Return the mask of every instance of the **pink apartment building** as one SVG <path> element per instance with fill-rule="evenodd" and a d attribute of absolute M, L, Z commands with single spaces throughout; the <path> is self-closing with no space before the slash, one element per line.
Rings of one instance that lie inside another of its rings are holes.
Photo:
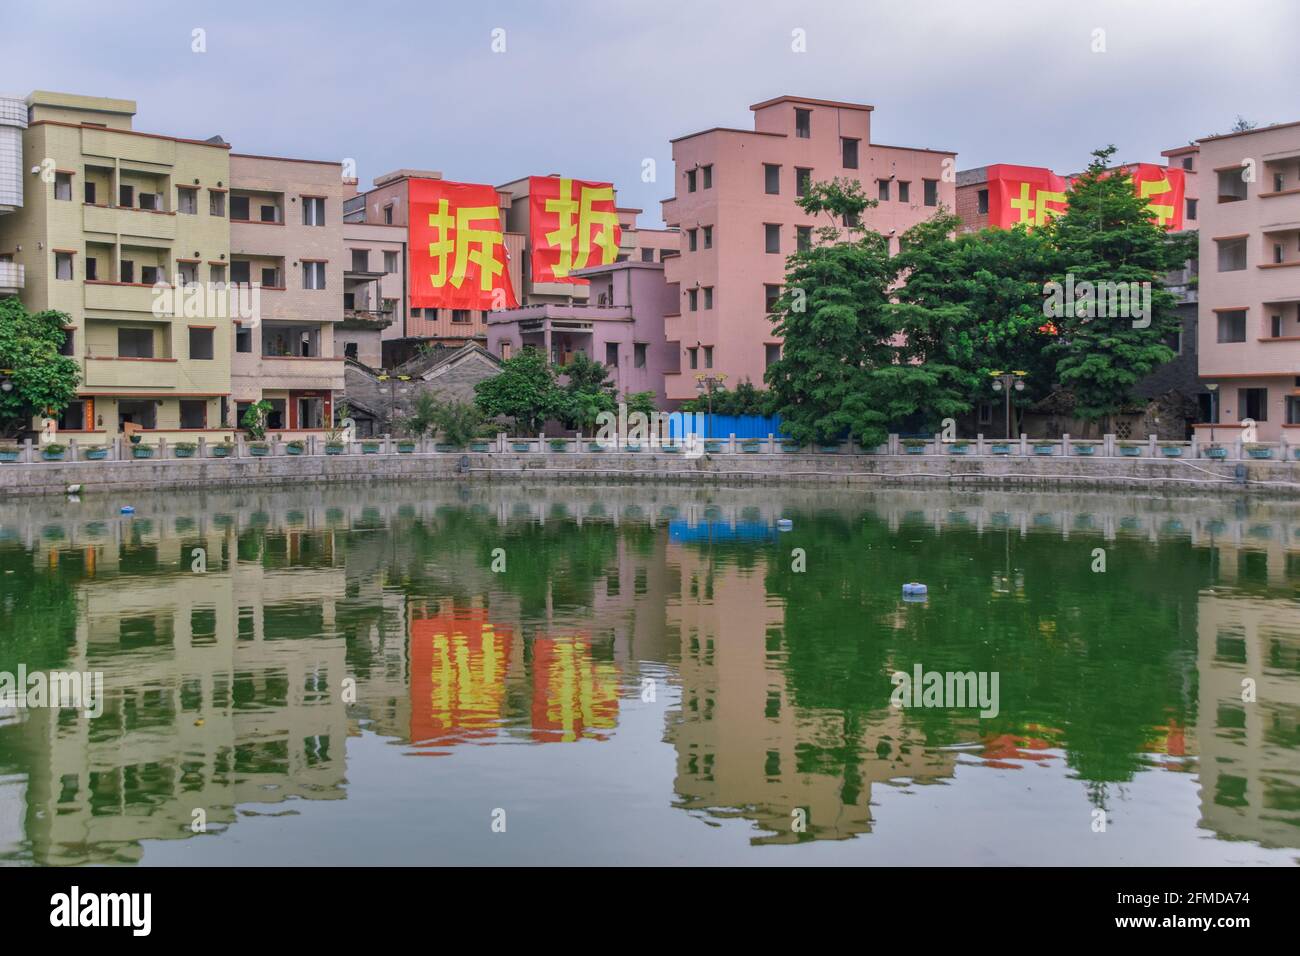
<path fill-rule="evenodd" d="M 1216 388 L 1217 424 L 1198 426 L 1203 438 L 1211 427 L 1218 429 L 1215 440 L 1231 439 L 1245 418 L 1256 422 L 1258 441 L 1276 441 L 1285 433 L 1291 442 L 1300 437 L 1300 121 L 1205 138 L 1199 141 L 1200 179 L 1206 193 L 1199 208 L 1200 244 L 1200 376 Z"/>
<path fill-rule="evenodd" d="M 837 177 L 859 179 L 868 195 L 880 203 L 865 214 L 866 226 L 892 238 L 956 202 L 955 152 L 879 145 L 870 139 L 873 106 L 785 96 L 753 105 L 754 130 L 715 128 L 673 139 L 674 197 L 663 201 L 663 220 L 681 231 L 681 255 L 667 258 L 666 280 L 679 286 L 678 308 L 666 318 L 666 336 L 678 353 L 680 371 L 666 374 L 666 398 L 673 403 L 698 396 L 697 375 L 725 375 L 729 389 L 747 379 L 761 388 L 765 369 L 780 356 L 781 340 L 774 334 L 767 310 L 784 283 L 786 257 L 811 240 L 812 230 L 827 223 L 815 221 L 795 204 L 807 183 Z"/>

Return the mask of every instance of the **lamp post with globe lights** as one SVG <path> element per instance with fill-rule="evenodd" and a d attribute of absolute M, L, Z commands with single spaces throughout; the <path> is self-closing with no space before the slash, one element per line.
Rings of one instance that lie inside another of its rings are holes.
<path fill-rule="evenodd" d="M 1011 436 L 1011 398 L 1013 390 L 1017 392 L 1023 391 L 1026 372 L 1022 371 L 1004 372 L 1000 370 L 990 371 L 990 375 L 993 379 L 992 385 L 993 391 L 1003 393 L 1005 398 L 1005 437 L 1009 440 Z"/>

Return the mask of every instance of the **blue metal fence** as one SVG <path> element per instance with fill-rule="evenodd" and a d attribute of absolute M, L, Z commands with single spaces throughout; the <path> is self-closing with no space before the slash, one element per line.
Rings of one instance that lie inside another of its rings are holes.
<path fill-rule="evenodd" d="M 738 439 L 753 438 L 766 438 L 769 434 L 780 435 L 781 416 L 766 417 L 753 415 L 740 416 L 701 413 L 694 415 L 672 416 L 669 421 L 669 432 L 674 440 L 693 433 L 701 437 L 726 438 L 733 433 Z"/>

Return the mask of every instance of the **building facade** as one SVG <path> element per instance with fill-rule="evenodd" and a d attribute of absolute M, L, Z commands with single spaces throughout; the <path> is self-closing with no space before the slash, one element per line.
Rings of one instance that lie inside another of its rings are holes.
<path fill-rule="evenodd" d="M 761 387 L 765 370 L 780 356 L 781 340 L 774 332 L 768 309 L 784 284 L 787 256 L 811 242 L 813 229 L 827 224 L 806 214 L 795 202 L 811 182 L 841 177 L 857 180 L 879 205 L 867 210 L 863 225 L 889 237 L 893 249 L 904 230 L 955 204 L 955 152 L 887 146 L 871 142 L 872 106 L 784 96 L 753 105 L 754 130 L 715 128 L 673 139 L 674 195 L 663 202 L 663 219 L 681 232 L 681 255 L 667 258 L 666 279 L 679 286 L 679 307 L 666 320 L 666 336 L 679 354 L 679 371 L 666 375 L 666 395 L 671 402 L 697 397 L 697 375 L 726 376 L 727 388 L 748 380 Z"/>
<path fill-rule="evenodd" d="M 200 141 L 134 131 L 134 101 L 36 91 L 26 99 L 27 127 L 22 134 L 23 204 L 0 218 L 0 260 L 12 278 L 23 277 L 18 292 L 29 310 L 57 309 L 69 315 L 65 352 L 81 366 L 79 395 L 60 416 L 59 430 L 90 441 L 113 438 L 126 423 L 177 438 L 219 430 L 229 413 L 232 323 L 157 313 L 155 285 L 184 277 L 197 282 L 223 281 L 231 241 L 225 201 L 231 177 L 229 147 L 218 139 Z"/>
<path fill-rule="evenodd" d="M 1300 121 L 1205 138 L 1199 141 L 1200 181 L 1205 195 L 1199 209 L 1200 274 L 1198 283 L 1200 376 L 1215 392 L 1214 421 L 1197 428 L 1217 429 L 1216 440 L 1227 440 L 1254 421 L 1257 441 L 1277 441 L 1284 432 L 1294 438 L 1300 430 Z"/>
<path fill-rule="evenodd" d="M 335 328 L 343 321 L 345 260 L 343 230 L 344 188 L 341 163 L 232 154 L 230 158 L 230 283 L 258 287 L 261 313 L 257 321 L 239 320 L 233 348 L 231 387 L 237 426 L 251 403 L 265 401 L 271 405 L 266 424 L 270 433 L 322 431 L 331 420 L 335 392 L 344 389 L 343 357 L 335 352 Z"/>

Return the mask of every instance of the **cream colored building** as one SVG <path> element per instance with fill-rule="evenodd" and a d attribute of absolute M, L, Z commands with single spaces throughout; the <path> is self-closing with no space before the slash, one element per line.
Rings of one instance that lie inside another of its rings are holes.
<path fill-rule="evenodd" d="M 225 142 L 191 140 L 133 130 L 134 101 L 37 91 L 27 97 L 27 126 L 22 135 L 23 202 L 0 220 L 0 262 L 23 279 L 18 293 L 29 310 L 57 309 L 68 314 L 66 354 L 76 359 L 83 375 L 77 398 L 63 413 L 58 429 L 86 442 L 112 438 L 126 421 L 175 438 L 220 430 L 230 395 L 232 326 L 229 320 L 157 314 L 155 283 L 224 281 L 231 232 L 224 203 L 230 183 L 230 152 Z"/>

